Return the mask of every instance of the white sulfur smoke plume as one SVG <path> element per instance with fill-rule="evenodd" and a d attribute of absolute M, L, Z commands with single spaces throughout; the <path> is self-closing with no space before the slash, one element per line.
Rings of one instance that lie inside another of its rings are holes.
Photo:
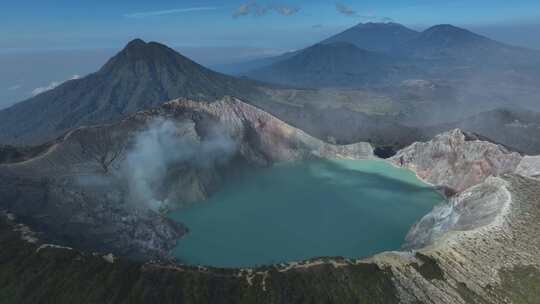
<path fill-rule="evenodd" d="M 210 167 L 218 162 L 227 160 L 234 154 L 236 146 L 233 140 L 226 134 L 216 131 L 210 132 L 211 135 L 200 140 L 194 131 L 186 135 L 179 132 L 193 127 L 189 125 L 180 125 L 169 120 L 158 119 L 152 122 L 147 130 L 140 133 L 135 140 L 134 148 L 128 153 L 121 170 L 123 176 L 128 179 L 129 195 L 129 201 L 141 203 L 154 210 L 158 210 L 164 204 L 157 197 L 155 189 L 164 183 L 167 176 L 167 171 L 173 166 L 188 163 L 193 166 Z"/>

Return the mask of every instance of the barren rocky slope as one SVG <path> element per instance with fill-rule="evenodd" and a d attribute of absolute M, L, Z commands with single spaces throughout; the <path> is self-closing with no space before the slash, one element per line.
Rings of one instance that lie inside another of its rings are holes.
<path fill-rule="evenodd" d="M 79 302 L 130 303 L 349 303 L 536 303 L 540 286 L 540 260 L 537 253 L 540 248 L 540 181 L 530 177 L 501 173 L 499 177 L 487 176 L 494 171 L 481 171 L 483 178 L 470 180 L 470 187 L 451 198 L 449 204 L 435 209 L 412 228 L 408 237 L 407 250 L 383 253 L 364 259 L 322 258 L 250 269 L 218 269 L 171 264 L 149 263 L 141 264 L 108 255 L 85 254 L 71 249 L 45 245 L 25 227 L 16 223 L 17 218 L 11 215 L 2 217 L 0 239 L 7 245 L 0 255 L 0 280 L 0 291 L 8 301 L 23 303 L 68 303 L 75 299 Z M 456 150 L 468 152 L 471 146 L 483 145 L 487 152 L 495 148 L 492 143 L 478 140 L 464 142 L 462 132 L 454 131 L 441 137 L 455 137 L 458 141 L 450 141 Z M 454 155 L 455 149 L 440 154 L 431 161 L 438 162 Z M 425 146 L 440 147 L 440 137 Z M 465 171 L 472 170 L 473 164 L 463 162 Z M 181 102 L 168 105 L 181 110 Z M 54 286 L 62 286 L 62 293 L 56 292 Z M 537 165 L 531 157 L 526 165 Z M 454 179 L 446 179 L 442 183 L 453 183 Z"/>
<path fill-rule="evenodd" d="M 399 151 L 390 161 L 395 164 L 415 171 L 420 178 L 436 186 L 441 186 L 452 192 L 460 192 L 481 182 L 488 177 L 514 172 L 522 159 L 522 155 L 501 145 L 490 142 L 475 134 L 463 132 L 459 128 L 439 135 L 432 140 L 427 142 L 418 142 Z"/>
<path fill-rule="evenodd" d="M 218 187 L 220 180 L 240 166 L 264 166 L 280 161 L 288 161 L 314 157 L 348 157 L 357 159 L 373 157 L 371 145 L 362 143 L 346 146 L 334 146 L 320 141 L 260 110 L 236 99 L 227 98 L 213 103 L 178 100 L 170 102 L 159 108 L 139 113 L 116 124 L 80 128 L 69 132 L 36 157 L 17 163 L 0 165 L 0 208 L 12 212 L 35 229 L 44 233 L 45 239 L 86 249 L 108 251 L 137 258 L 166 257 L 178 238 L 184 233 L 184 228 L 159 215 L 159 210 L 176 207 L 174 203 L 187 203 L 202 199 Z"/>

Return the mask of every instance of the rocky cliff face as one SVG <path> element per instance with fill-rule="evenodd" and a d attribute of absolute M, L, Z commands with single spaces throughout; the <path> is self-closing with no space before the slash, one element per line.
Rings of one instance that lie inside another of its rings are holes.
<path fill-rule="evenodd" d="M 180 203 L 188 203 L 203 199 L 219 187 L 220 180 L 240 166 L 266 166 L 276 162 L 321 157 L 342 157 L 358 159 L 374 157 L 370 144 L 362 143 L 346 146 L 334 146 L 320 141 L 266 113 L 237 99 L 226 98 L 220 101 L 209 103 L 186 100 L 175 100 L 155 109 L 139 113 L 116 124 L 80 128 L 69 132 L 36 156 L 18 163 L 0 165 L 0 207 L 17 215 L 36 230 L 45 232 L 46 239 L 84 249 L 106 251 L 137 258 L 166 257 L 169 250 L 184 232 L 184 228 L 162 217 L 158 212 L 164 208 L 173 208 Z"/>
<path fill-rule="evenodd" d="M 473 230 L 500 221 L 505 212 L 508 210 L 511 198 L 507 188 L 507 184 L 502 179 L 493 177 L 488 177 L 486 181 L 452 197 L 447 204 L 436 206 L 432 212 L 425 216 L 417 223 L 412 227 L 408 234 L 404 248 L 415 249 L 421 248 L 431 244 L 441 238 L 441 236 L 450 232 Z"/>
<path fill-rule="evenodd" d="M 521 175 L 523 176 L 527 176 L 535 178 L 539 178 L 540 176 L 540 156 L 524 156 L 523 158 L 516 169 L 516 173 Z"/>
<path fill-rule="evenodd" d="M 417 171 L 418 175 L 435 184 L 461 190 L 449 199 L 447 204 L 436 207 L 410 229 L 403 248 L 414 253 L 414 257 L 404 253 L 385 253 L 375 256 L 374 260 L 392 267 L 401 301 L 405 303 L 511 303 L 533 303 L 537 300 L 540 281 L 536 278 L 540 273 L 540 261 L 534 253 L 540 248 L 540 240 L 536 237 L 540 228 L 538 211 L 540 186 L 537 180 L 540 164 L 538 156 L 523 156 L 475 135 L 456 130 L 438 136 L 428 143 L 417 143 L 401 151 L 390 161 Z M 530 289 L 519 287 L 528 285 Z"/>
<path fill-rule="evenodd" d="M 453 198 L 450 204 L 451 211 L 445 215 L 437 210 L 423 219 L 412 230 L 408 237 L 409 243 L 422 247 L 411 253 L 392 253 L 379 255 L 374 258 L 381 265 L 385 264 L 392 268 L 396 283 L 399 287 L 401 302 L 406 303 L 534 303 L 538 296 L 537 292 L 540 281 L 536 278 L 540 273 L 540 261 L 535 253 L 540 247 L 540 241 L 537 236 L 540 228 L 539 221 L 539 201 L 540 184 L 535 180 L 514 175 L 506 175 L 499 178 L 489 178 L 484 182 L 465 191 Z M 530 286 L 531 289 L 523 289 L 522 286 Z"/>
<path fill-rule="evenodd" d="M 395 164 L 415 171 L 420 178 L 436 186 L 447 188 L 453 192 L 460 192 L 483 181 L 488 177 L 514 172 L 521 161 L 522 157 L 519 153 L 510 151 L 506 147 L 484 140 L 476 135 L 456 129 L 437 136 L 429 142 L 418 142 L 398 152 L 390 161 Z"/>

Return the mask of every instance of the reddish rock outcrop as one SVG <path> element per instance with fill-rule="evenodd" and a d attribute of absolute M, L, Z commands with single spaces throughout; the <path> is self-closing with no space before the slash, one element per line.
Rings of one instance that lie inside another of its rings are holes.
<path fill-rule="evenodd" d="M 490 176 L 496 176 L 507 173 L 511 173 L 515 171 L 522 158 L 519 153 L 511 151 L 504 146 L 483 140 L 473 134 L 469 134 L 457 129 L 439 135 L 427 142 L 418 142 L 401 150 L 390 160 L 393 164 L 413 170 L 423 180 L 434 185 L 452 189 L 455 192 L 460 192 L 472 186 L 480 183 Z"/>

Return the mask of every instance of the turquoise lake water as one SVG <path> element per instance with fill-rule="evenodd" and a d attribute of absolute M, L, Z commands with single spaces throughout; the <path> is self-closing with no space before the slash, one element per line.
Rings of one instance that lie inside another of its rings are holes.
<path fill-rule="evenodd" d="M 275 165 L 270 168 L 245 172 L 227 182 L 209 199 L 186 208 L 175 211 L 170 216 L 188 227 L 191 231 L 179 241 L 174 253 L 183 263 L 223 267 L 242 267 L 277 263 L 326 256 L 342 256 L 352 258 L 364 257 L 383 251 L 399 249 L 410 227 L 437 204 L 444 200 L 436 191 L 416 178 L 413 172 L 394 167 L 384 161 L 319 160 Z"/>

